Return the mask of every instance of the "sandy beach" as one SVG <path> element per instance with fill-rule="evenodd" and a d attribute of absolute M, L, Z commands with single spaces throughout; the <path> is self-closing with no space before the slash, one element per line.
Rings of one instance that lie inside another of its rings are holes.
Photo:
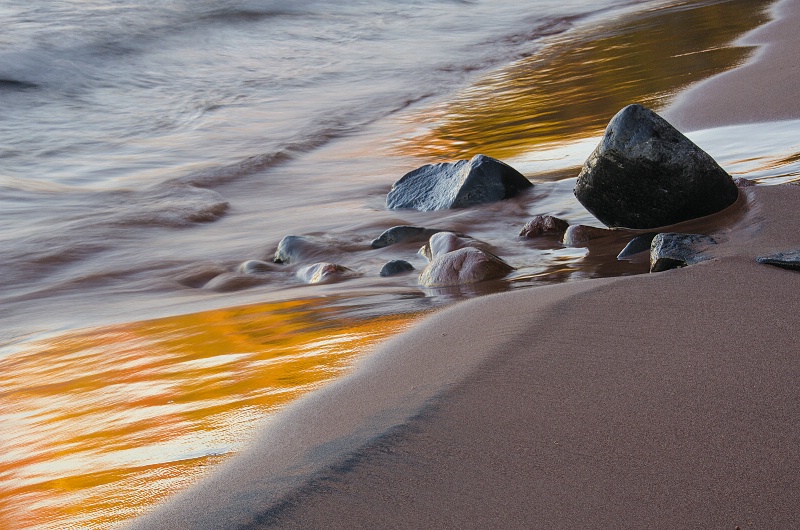
<path fill-rule="evenodd" d="M 795 314 L 800 273 L 755 262 L 758 256 L 800 248 L 800 185 L 742 187 L 740 201 L 708 222 L 717 241 L 709 261 L 673 271 L 611 279 L 596 279 L 480 297 L 451 306 L 391 340 L 342 379 L 293 404 L 275 416 L 246 452 L 222 465 L 216 474 L 130 526 L 134 528 L 719 528 L 800 528 L 800 397 Z M 799 118 L 796 59 L 800 0 L 786 0 L 774 9 L 778 18 L 745 38 L 747 43 L 761 46 L 748 64 L 691 88 L 662 114 L 683 131 L 740 123 Z M 664 231 L 689 230 L 679 225 Z"/>

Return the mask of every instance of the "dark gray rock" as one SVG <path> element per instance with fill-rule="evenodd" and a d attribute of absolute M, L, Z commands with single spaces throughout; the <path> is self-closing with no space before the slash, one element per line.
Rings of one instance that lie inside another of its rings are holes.
<path fill-rule="evenodd" d="M 654 238 L 651 245 L 650 258 L 650 272 L 659 272 L 694 264 L 711 258 L 704 252 L 711 246 L 716 244 L 716 240 L 710 236 L 698 234 L 668 233 L 659 233 Z"/>
<path fill-rule="evenodd" d="M 408 173 L 396 182 L 387 196 L 386 202 L 388 209 L 412 209 L 427 211 L 465 207 L 507 199 L 534 185 L 529 180 L 509 165 L 487 156 L 478 154 L 468 161 L 463 160 L 452 163 L 428 164 Z"/>
<path fill-rule="evenodd" d="M 537 215 L 532 220 L 527 222 L 519 233 L 519 237 L 532 238 L 547 235 L 552 235 L 561 239 L 569 226 L 567 222 L 561 219 L 548 215 Z"/>
<path fill-rule="evenodd" d="M 634 238 L 628 243 L 618 255 L 616 259 L 627 259 L 631 257 L 650 250 L 652 242 L 657 234 L 658 233 L 653 232 L 641 235 Z"/>
<path fill-rule="evenodd" d="M 386 277 L 404 273 L 410 271 L 415 270 L 412 264 L 404 260 L 393 260 L 386 263 L 382 268 L 380 272 L 380 277 Z"/>
<path fill-rule="evenodd" d="M 420 227 L 403 225 L 405 226 L 396 226 L 386 230 L 377 238 L 370 243 L 373 248 L 381 248 L 403 242 L 424 241 L 434 234 L 443 231 L 438 229 L 432 229 Z"/>
<path fill-rule="evenodd" d="M 565 246 L 572 247 L 578 246 L 591 240 L 615 235 L 615 231 L 586 225 L 570 225 L 567 229 L 563 237 L 562 242 Z"/>
<path fill-rule="evenodd" d="M 731 205 L 737 200 L 739 192 L 731 177 L 706 153 L 654 112 L 640 105 L 629 105 L 614 116 L 608 125 L 603 139 L 585 163 L 579 175 L 574 192 L 578 200 L 603 223 L 610 227 L 651 228 L 669 225 L 715 213 Z"/>
<path fill-rule="evenodd" d="M 419 284 L 426 287 L 444 287 L 469 284 L 503 277 L 513 270 L 511 266 L 497 256 L 478 248 L 470 247 L 465 247 L 435 257 L 422 272 L 419 277 Z"/>
<path fill-rule="evenodd" d="M 757 257 L 756 260 L 759 263 L 772 265 L 786 269 L 800 271 L 800 250 L 790 251 L 782 252 L 766 256 Z"/>
<path fill-rule="evenodd" d="M 357 276 L 356 272 L 344 266 L 338 264 L 322 262 L 304 267 L 297 271 L 296 276 L 305 283 L 312 284 L 329 283 Z"/>

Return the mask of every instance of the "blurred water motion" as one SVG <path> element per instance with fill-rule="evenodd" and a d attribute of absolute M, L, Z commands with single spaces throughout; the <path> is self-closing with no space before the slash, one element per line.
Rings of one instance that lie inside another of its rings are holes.
<path fill-rule="evenodd" d="M 212 464 L 241 447 L 261 420 L 276 408 L 338 375 L 379 340 L 404 328 L 413 317 L 405 315 L 360 319 L 344 315 L 327 301 L 312 299 L 241 307 L 75 332 L 38 341 L 0 360 L 0 426 L 0 528 L 63 528 L 67 520 L 72 527 L 103 528 L 136 515 L 165 496 L 198 480 Z"/>
<path fill-rule="evenodd" d="M 429 109 L 426 119 L 417 121 L 428 124 L 402 146 L 402 151 L 446 158 L 468 158 L 480 152 L 499 158 L 515 157 L 537 145 L 560 143 L 601 134 L 609 120 L 618 110 L 631 103 L 638 102 L 657 109 L 682 88 L 743 62 L 753 50 L 745 47 L 730 47 L 729 42 L 766 21 L 766 12 L 760 17 L 744 16 L 766 8 L 771 1 L 732 0 L 727 2 L 687 5 L 685 9 L 646 11 L 623 21 L 609 22 L 587 30 L 558 34 L 545 47 L 482 78 L 455 97 Z"/>

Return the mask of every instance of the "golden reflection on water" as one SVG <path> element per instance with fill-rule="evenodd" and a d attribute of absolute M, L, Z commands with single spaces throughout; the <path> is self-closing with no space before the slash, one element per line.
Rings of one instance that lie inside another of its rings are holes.
<path fill-rule="evenodd" d="M 240 447 L 261 419 L 283 404 L 337 376 L 379 340 L 404 328 L 414 317 L 406 314 L 367 319 L 350 319 L 322 300 L 298 300 L 219 310 L 77 332 L 31 343 L 25 349 L 0 360 L 0 405 L 0 528 L 105 528 L 135 516 L 164 497 L 195 482 L 212 465 Z"/>
<path fill-rule="evenodd" d="M 570 32 L 554 38 L 542 49 L 484 77 L 453 99 L 412 117 L 412 123 L 424 123 L 425 127 L 399 146 L 404 153 L 430 158 L 461 159 L 481 153 L 503 159 L 523 154 L 533 146 L 600 135 L 611 117 L 624 106 L 636 101 L 656 109 L 681 88 L 741 63 L 750 53 L 749 49 L 727 47 L 733 39 L 765 22 L 763 11 L 771 2 L 767 0 L 733 0 L 696 7 L 685 7 L 670 11 L 652 11 L 584 33 Z"/>

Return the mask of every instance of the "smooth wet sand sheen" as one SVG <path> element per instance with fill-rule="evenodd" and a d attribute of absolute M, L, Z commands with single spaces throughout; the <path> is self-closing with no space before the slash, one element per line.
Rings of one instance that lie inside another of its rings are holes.
<path fill-rule="evenodd" d="M 667 273 L 580 282 L 489 296 L 459 304 L 430 318 L 410 332 L 391 341 L 352 377 L 325 389 L 315 399 L 298 403 L 240 459 L 204 484 L 133 527 L 138 528 L 411 528 L 434 527 L 475 528 L 621 528 L 792 528 L 800 523 L 800 390 L 796 384 L 800 371 L 795 344 L 797 273 L 755 263 L 755 256 L 800 246 L 799 218 L 800 185 L 747 188 L 747 213 L 721 233 L 714 260 Z M 348 453 L 352 456 L 307 483 L 301 476 Z M 352 450 L 383 432 L 388 434 L 353 454 Z M 308 485 L 287 497 L 280 495 L 298 484 Z M 291 447 L 268 444 L 293 442 Z"/>

